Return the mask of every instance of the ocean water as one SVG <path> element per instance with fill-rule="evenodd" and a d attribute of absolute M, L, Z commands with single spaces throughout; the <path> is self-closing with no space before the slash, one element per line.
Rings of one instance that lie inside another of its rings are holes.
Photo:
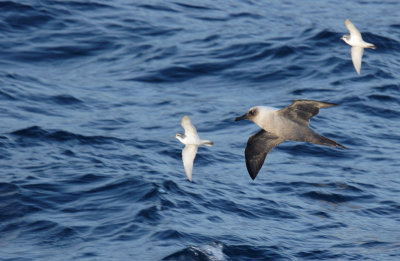
<path fill-rule="evenodd" d="M 0 3 L 0 260 L 256 260 L 400 260 L 400 38 L 399 1 L 209 1 L 174 0 L 162 1 L 115 1 L 95 0 L 85 1 L 13 0 Z M 297 142 L 285 142 L 271 151 L 257 178 L 253 182 L 245 169 L 244 151 L 248 137 L 258 131 L 258 127 L 249 121 L 237 122 L 232 121 L 256 104 L 283 108 L 296 99 L 313 99 L 336 103 L 340 106 L 322 110 L 309 124 L 314 130 L 350 148 L 345 150 Z M 180 118 L 188 114 L 202 138 L 214 140 L 215 146 L 199 149 L 194 165 L 193 182 L 187 180 L 181 161 L 182 144 L 173 137 L 181 131 Z M 377 49 L 364 51 L 361 75 L 357 75 L 351 62 L 350 49 L 340 38 L 347 31 L 343 23 L 349 17 L 366 40 L 375 44 Z"/>

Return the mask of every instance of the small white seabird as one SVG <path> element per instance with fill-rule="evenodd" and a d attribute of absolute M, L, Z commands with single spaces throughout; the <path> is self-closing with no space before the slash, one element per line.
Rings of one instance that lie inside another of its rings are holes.
<path fill-rule="evenodd" d="M 367 48 L 376 49 L 376 45 L 363 41 L 361 34 L 348 18 L 345 21 L 345 25 L 349 31 L 351 35 L 343 35 L 341 39 L 351 46 L 352 46 L 351 51 L 351 55 L 353 64 L 358 74 L 360 74 L 362 58 L 363 54 L 364 48 Z"/>
<path fill-rule="evenodd" d="M 286 140 L 299 141 L 335 147 L 347 148 L 346 147 L 313 131 L 309 127 L 309 121 L 313 116 L 317 115 L 320 109 L 335 106 L 338 104 L 309 100 L 295 100 L 291 105 L 281 110 L 264 106 L 257 106 L 250 109 L 247 113 L 242 116 L 235 118 L 235 121 L 247 119 L 252 121 L 262 128 L 259 132 L 249 138 L 247 144 L 245 151 L 246 167 L 252 179 L 254 180 L 262 166 L 269 151 Z"/>
<path fill-rule="evenodd" d="M 202 145 L 209 146 L 213 146 L 213 142 L 209 140 L 201 140 L 198 135 L 196 129 L 191 122 L 188 116 L 186 115 L 181 118 L 181 126 L 185 129 L 185 134 L 177 133 L 175 137 L 185 145 L 184 149 L 182 151 L 182 159 L 185 171 L 187 176 L 190 181 L 192 181 L 192 174 L 193 164 L 198 148 L 198 146 Z"/>

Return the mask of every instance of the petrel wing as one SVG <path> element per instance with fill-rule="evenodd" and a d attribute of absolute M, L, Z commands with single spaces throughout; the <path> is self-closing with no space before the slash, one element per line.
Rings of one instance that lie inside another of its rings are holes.
<path fill-rule="evenodd" d="M 351 49 L 351 54 L 352 60 L 354 67 L 358 74 L 360 74 L 362 59 L 364 48 L 360 47 L 353 46 Z"/>
<path fill-rule="evenodd" d="M 185 171 L 187 176 L 190 181 L 192 181 L 192 177 L 193 163 L 197 153 L 198 147 L 197 145 L 186 145 L 182 151 L 182 159 Z"/>
<path fill-rule="evenodd" d="M 197 136 L 197 132 L 195 127 L 194 126 L 191 122 L 188 116 L 186 115 L 182 117 L 181 121 L 181 125 L 184 129 L 185 131 L 185 135 L 188 136 L 192 135 Z"/>
<path fill-rule="evenodd" d="M 351 21 L 348 19 L 345 20 L 345 25 L 347 29 L 348 29 L 350 33 L 350 37 L 354 39 L 359 38 L 361 41 L 362 39 L 362 38 L 361 34 Z"/>

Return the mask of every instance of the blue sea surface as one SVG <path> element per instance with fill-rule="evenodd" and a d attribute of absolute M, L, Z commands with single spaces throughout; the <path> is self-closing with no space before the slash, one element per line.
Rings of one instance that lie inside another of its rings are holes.
<path fill-rule="evenodd" d="M 169 0 L 165 1 L 47 0 L 0 0 L 0 260 L 26 261 L 37 260 L 218 260 L 400 260 L 400 1 L 338 1 L 215 1 Z M 341 106 L 321 110 L 310 122 L 311 129 L 346 146 L 348 150 L 288 141 L 272 150 L 256 179 L 252 181 L 246 169 L 244 151 L 248 138 L 260 129 L 250 121 L 234 122 L 234 118 L 244 114 L 251 106 L 262 105 L 283 108 L 296 99 L 311 99 L 337 103 Z M 201 138 L 214 141 L 214 147 L 200 147 L 194 163 L 193 182 L 187 180 L 181 160 L 182 145 L 174 136 L 181 131 L 180 118 L 189 115 Z M 365 49 L 361 73 L 357 75 L 351 61 L 350 47 L 339 38 L 348 32 L 344 24 L 346 18 L 350 19 L 361 32 L 365 41 L 376 44 L 377 50 Z"/>

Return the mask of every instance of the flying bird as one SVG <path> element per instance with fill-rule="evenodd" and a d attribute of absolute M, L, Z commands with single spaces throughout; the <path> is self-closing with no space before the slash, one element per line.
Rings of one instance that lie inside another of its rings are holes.
<path fill-rule="evenodd" d="M 307 142 L 317 144 L 347 149 L 346 147 L 338 143 L 315 132 L 309 128 L 309 122 L 312 117 L 318 114 L 319 109 L 337 106 L 337 104 L 330 103 L 311 100 L 296 100 L 289 106 L 279 110 L 279 109 L 263 106 L 257 106 L 253 107 L 245 114 L 234 119 L 237 121 L 247 119 L 255 123 L 262 128 L 259 132 L 249 138 L 247 144 L 245 151 L 246 167 L 253 181 L 259 172 L 264 162 L 267 155 L 273 148 L 286 140 Z"/>
<path fill-rule="evenodd" d="M 187 115 L 184 115 L 181 120 L 181 126 L 185 129 L 185 134 L 177 133 L 175 137 L 185 145 L 184 149 L 182 151 L 182 159 L 184 168 L 189 181 L 192 181 L 192 177 L 193 163 L 200 145 L 213 146 L 213 142 L 209 140 L 201 140 L 198 135 L 196 129 L 192 123 Z"/>
<path fill-rule="evenodd" d="M 343 35 L 341 39 L 351 46 L 352 46 L 351 51 L 352 62 L 357 73 L 360 74 L 362 58 L 364 50 L 364 48 L 367 48 L 376 49 L 376 46 L 373 44 L 365 42 L 362 38 L 361 34 L 348 18 L 345 21 L 345 25 L 349 31 L 351 35 Z"/>

